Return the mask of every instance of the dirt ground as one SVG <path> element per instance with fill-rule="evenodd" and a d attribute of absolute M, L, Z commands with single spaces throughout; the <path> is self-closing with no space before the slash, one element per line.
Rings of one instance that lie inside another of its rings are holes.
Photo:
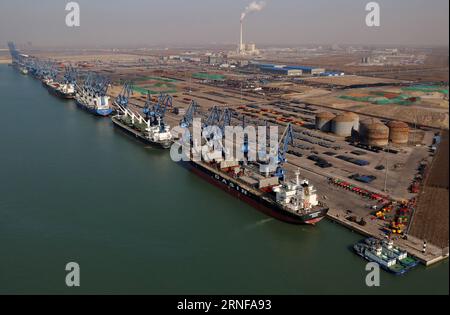
<path fill-rule="evenodd" d="M 449 147 L 448 130 L 444 135 L 436 157 L 432 164 L 430 172 L 418 200 L 418 204 L 410 234 L 419 238 L 426 240 L 431 243 L 444 248 L 448 247 L 449 237 L 449 161 Z"/>

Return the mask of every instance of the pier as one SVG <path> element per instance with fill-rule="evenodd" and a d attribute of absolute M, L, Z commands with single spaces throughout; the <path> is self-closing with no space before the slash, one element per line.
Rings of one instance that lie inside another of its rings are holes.
<path fill-rule="evenodd" d="M 393 239 L 396 246 L 408 252 L 408 254 L 419 260 L 423 265 L 428 266 L 438 263 L 449 258 L 448 250 L 443 249 L 431 244 L 427 244 L 426 253 L 423 252 L 423 246 L 424 242 L 413 236 L 408 236 L 406 240 L 400 236 L 395 236 Z M 327 218 L 343 226 L 364 236 L 382 239 L 386 237 L 381 231 L 383 227 L 381 223 L 376 220 L 370 221 L 364 226 L 359 225 L 358 223 L 352 222 L 347 219 L 348 215 L 343 210 L 330 209 Z"/>

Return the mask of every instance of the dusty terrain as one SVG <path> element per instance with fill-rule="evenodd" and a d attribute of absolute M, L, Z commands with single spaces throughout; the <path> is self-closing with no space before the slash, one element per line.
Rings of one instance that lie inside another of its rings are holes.
<path fill-rule="evenodd" d="M 417 210 L 413 222 L 410 234 L 422 239 L 426 240 L 443 248 L 448 247 L 449 221 L 449 143 L 448 132 L 445 132 L 439 149 L 436 157 L 432 164 L 431 169 L 427 178 L 423 189 L 419 196 Z"/>

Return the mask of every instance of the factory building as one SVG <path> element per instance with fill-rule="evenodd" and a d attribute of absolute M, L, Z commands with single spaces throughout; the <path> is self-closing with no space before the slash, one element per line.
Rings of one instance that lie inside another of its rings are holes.
<path fill-rule="evenodd" d="M 262 64 L 254 64 L 255 67 L 260 69 L 260 71 L 268 73 L 275 73 L 279 74 L 300 76 L 301 75 L 307 75 L 318 76 L 326 72 L 325 69 L 321 68 L 301 66 L 288 66 L 284 65 Z"/>
<path fill-rule="evenodd" d="M 219 56 L 208 56 L 208 64 L 211 65 L 219 65 L 223 63 L 224 59 L 223 57 Z"/>
<path fill-rule="evenodd" d="M 287 69 L 283 67 L 280 67 L 274 66 L 272 67 L 260 67 L 260 71 L 264 73 L 269 73 L 278 75 L 293 76 L 302 76 L 303 74 L 302 70 Z"/>
<path fill-rule="evenodd" d="M 287 66 L 284 68 L 292 70 L 300 70 L 306 75 L 318 76 L 319 75 L 326 72 L 327 71 L 323 68 L 312 67 L 306 66 Z"/>
<path fill-rule="evenodd" d="M 244 39 L 243 36 L 244 32 L 244 28 L 243 24 L 244 20 L 245 19 L 241 18 L 240 23 L 240 38 L 237 51 L 237 54 L 241 56 L 252 55 L 259 55 L 259 51 L 256 47 L 256 44 L 252 43 L 248 44 L 244 43 Z"/>

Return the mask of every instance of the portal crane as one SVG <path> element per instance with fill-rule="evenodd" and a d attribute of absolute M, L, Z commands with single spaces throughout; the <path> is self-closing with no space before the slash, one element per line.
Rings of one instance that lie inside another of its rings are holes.
<path fill-rule="evenodd" d="M 199 107 L 198 103 L 194 100 L 192 100 L 191 103 L 186 112 L 180 123 L 180 126 L 183 128 L 188 128 L 192 125 L 194 117 Z"/>
<path fill-rule="evenodd" d="M 214 106 L 211 110 L 203 126 L 203 128 L 216 125 L 220 122 L 221 116 L 221 111 L 218 106 Z"/>
<path fill-rule="evenodd" d="M 126 82 L 123 87 L 121 93 L 119 94 L 115 100 L 116 104 L 122 106 L 123 108 L 127 108 L 128 106 L 130 96 L 133 94 L 133 87 L 131 82 Z"/>
<path fill-rule="evenodd" d="M 162 129 L 165 128 L 165 124 L 164 119 L 167 108 L 173 107 L 173 99 L 171 95 L 161 93 L 156 104 L 152 104 L 152 98 L 149 90 L 147 98 L 143 111 L 146 116 L 146 119 L 150 121 L 151 126 L 160 125 Z"/>
<path fill-rule="evenodd" d="M 69 66 L 65 68 L 64 79 L 64 83 L 67 84 L 75 84 L 77 79 L 78 74 L 76 69 L 71 66 Z"/>
<path fill-rule="evenodd" d="M 286 163 L 287 162 L 286 155 L 289 149 L 289 145 L 293 145 L 294 143 L 294 135 L 292 125 L 289 123 L 280 140 L 278 147 L 278 164 L 277 168 L 276 173 L 275 175 L 281 179 L 279 180 L 284 180 L 285 176 L 285 171 L 283 167 L 284 163 Z"/>

